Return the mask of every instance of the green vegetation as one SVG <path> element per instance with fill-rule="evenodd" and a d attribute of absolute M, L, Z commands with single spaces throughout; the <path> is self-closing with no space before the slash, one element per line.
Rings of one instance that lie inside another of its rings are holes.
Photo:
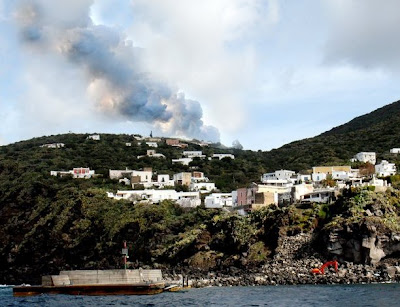
<path fill-rule="evenodd" d="M 332 129 L 315 137 L 293 142 L 276 149 L 263 153 L 262 161 L 270 161 L 267 166 L 273 170 L 282 168 L 300 171 L 319 165 L 341 165 L 345 164 L 350 165 L 350 159 L 359 152 L 364 151 L 368 151 L 377 152 L 377 159 L 387 159 L 394 162 L 399 166 L 400 161 L 397 155 L 390 154 L 389 150 L 395 147 L 399 147 L 400 127 L 400 100 L 374 111 L 368 114 L 358 117 L 347 123 Z"/>

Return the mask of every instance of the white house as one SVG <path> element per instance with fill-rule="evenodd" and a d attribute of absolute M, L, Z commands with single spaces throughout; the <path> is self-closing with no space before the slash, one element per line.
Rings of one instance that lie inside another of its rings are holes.
<path fill-rule="evenodd" d="M 376 153 L 374 152 L 359 152 L 354 156 L 353 160 L 355 160 L 366 163 L 367 162 L 368 162 L 374 165 L 376 164 Z"/>
<path fill-rule="evenodd" d="M 191 181 L 194 182 L 207 182 L 209 181 L 208 177 L 205 177 L 203 172 L 195 171 L 192 174 L 192 176 Z"/>
<path fill-rule="evenodd" d="M 183 156 L 189 158 L 200 158 L 202 159 L 206 157 L 207 156 L 203 155 L 202 151 L 183 151 Z"/>
<path fill-rule="evenodd" d="M 192 180 L 192 174 L 189 172 L 182 172 L 173 175 L 173 179 L 176 183 L 176 184 L 189 186 L 191 184 Z"/>
<path fill-rule="evenodd" d="M 88 179 L 94 176 L 95 175 L 95 171 L 88 168 L 78 167 L 80 168 L 73 168 L 73 170 L 67 171 L 51 171 L 50 174 L 52 176 L 59 176 L 61 177 L 67 175 L 72 175 L 73 178 L 77 178 Z"/>
<path fill-rule="evenodd" d="M 143 202 L 154 203 L 158 203 L 164 200 L 172 200 L 177 202 L 180 206 L 185 207 L 195 207 L 200 205 L 201 201 L 199 192 L 178 192 L 174 190 L 158 190 L 150 189 L 148 190 L 135 190 L 119 191 L 115 194 L 108 192 L 107 196 L 118 200 L 123 199 L 133 201 L 133 203 Z"/>
<path fill-rule="evenodd" d="M 310 174 L 299 174 L 298 176 L 298 180 L 302 182 L 311 182 L 312 180 L 312 175 Z"/>
<path fill-rule="evenodd" d="M 394 175 L 396 174 L 396 166 L 394 163 L 390 163 L 386 160 L 382 160 L 380 164 L 375 165 L 375 172 L 378 176 L 383 177 Z"/>
<path fill-rule="evenodd" d="M 205 198 L 205 207 L 208 208 L 216 208 L 231 207 L 233 206 L 232 193 L 214 193 L 207 196 Z"/>
<path fill-rule="evenodd" d="M 395 154 L 399 154 L 400 152 L 400 148 L 392 148 L 391 150 L 390 148 L 390 153 Z"/>
<path fill-rule="evenodd" d="M 100 139 L 100 135 L 98 134 L 93 134 L 95 135 L 90 135 L 86 138 L 89 139 L 99 141 Z"/>
<path fill-rule="evenodd" d="M 73 178 L 83 178 L 87 179 L 92 177 L 95 173 L 95 171 L 94 170 L 90 170 L 90 168 L 85 168 L 82 167 L 78 168 L 73 168 L 72 172 L 73 176 Z"/>
<path fill-rule="evenodd" d="M 125 146 L 130 147 L 132 146 L 132 143 L 131 142 L 127 142 L 126 141 Z"/>
<path fill-rule="evenodd" d="M 138 134 L 134 135 L 133 134 L 133 138 L 139 141 L 144 140 L 144 139 L 145 138 L 140 135 L 136 135 Z"/>
<path fill-rule="evenodd" d="M 157 187 L 162 188 L 166 186 L 175 186 L 174 180 L 172 180 L 168 174 L 161 174 L 157 175 L 157 181 L 152 181 L 152 177 L 153 175 L 152 171 L 146 170 L 148 171 L 139 171 L 131 170 L 125 169 L 127 170 L 109 170 L 110 179 L 119 179 L 119 182 L 122 182 L 129 186 L 132 178 L 132 185 L 134 188 L 135 184 L 140 184 L 147 188 Z"/>
<path fill-rule="evenodd" d="M 130 178 L 132 175 L 133 170 L 129 170 L 127 167 L 125 170 L 109 170 L 109 175 L 110 179 L 117 179 L 126 178 Z"/>
<path fill-rule="evenodd" d="M 178 159 L 172 159 L 172 164 L 179 164 L 177 163 L 184 165 L 190 165 L 188 164 L 194 160 L 191 158 L 180 158 Z"/>
<path fill-rule="evenodd" d="M 297 201 L 301 200 L 304 195 L 314 192 L 314 189 L 313 184 L 307 184 L 303 183 L 303 184 L 294 185 L 292 188 L 292 196 L 295 201 Z"/>
<path fill-rule="evenodd" d="M 388 185 L 387 181 L 382 179 L 377 179 L 374 175 L 371 181 L 367 183 L 368 186 L 383 187 L 387 187 Z"/>
<path fill-rule="evenodd" d="M 53 143 L 49 144 L 44 144 L 39 147 L 52 148 L 61 148 L 65 147 L 65 144 L 63 143 Z"/>
<path fill-rule="evenodd" d="M 220 160 L 224 158 L 228 158 L 235 159 L 235 156 L 232 154 L 213 154 L 211 158 L 209 159 L 213 158 L 211 159 L 218 159 Z"/>
<path fill-rule="evenodd" d="M 325 173 L 312 173 L 312 181 L 315 182 L 319 182 L 325 180 L 327 178 L 327 174 Z"/>
<path fill-rule="evenodd" d="M 150 147 L 152 147 L 157 148 L 158 146 L 157 142 L 146 142 L 146 144 Z"/>
<path fill-rule="evenodd" d="M 274 187 L 290 188 L 294 185 L 293 184 L 290 180 L 280 179 L 268 179 L 270 180 L 265 180 L 263 185 L 258 185 L 259 189 L 261 187 L 267 186 L 272 187 Z"/>
<path fill-rule="evenodd" d="M 304 203 L 330 203 L 332 199 L 334 196 L 334 190 L 332 189 L 323 189 L 319 190 L 316 190 L 313 192 L 305 195 L 301 197 L 301 202 Z"/>
<path fill-rule="evenodd" d="M 177 192 L 178 196 L 178 200 L 176 201 L 181 207 L 192 208 L 196 207 L 200 205 L 201 205 L 201 201 L 199 192 Z"/>
<path fill-rule="evenodd" d="M 167 174 L 160 174 L 158 175 L 157 176 L 157 185 L 160 187 L 170 186 L 174 186 L 175 184 L 174 180 L 169 178 L 171 177 Z"/>
<path fill-rule="evenodd" d="M 347 180 L 352 177 L 352 174 L 350 172 L 342 171 L 333 171 L 332 174 L 332 179 L 337 180 Z"/>
<path fill-rule="evenodd" d="M 133 184 L 136 183 L 148 183 L 152 181 L 152 177 L 153 173 L 152 171 L 139 171 L 133 170 L 131 175 L 132 179 L 133 180 L 131 180 Z"/>
<path fill-rule="evenodd" d="M 278 170 L 276 171 L 271 173 L 267 173 L 263 174 L 261 178 L 261 182 L 265 183 L 269 180 L 288 180 L 292 181 L 298 179 L 296 178 L 298 177 L 294 178 L 296 173 L 294 171 L 286 170 Z"/>
<path fill-rule="evenodd" d="M 207 193 L 212 191 L 216 189 L 215 184 L 216 183 L 208 182 L 193 182 L 189 185 L 189 189 L 192 191 L 199 191 L 202 193 Z"/>
<path fill-rule="evenodd" d="M 145 157 L 161 158 L 165 158 L 165 155 L 164 155 L 160 153 L 156 153 L 156 151 L 154 150 L 147 150 L 147 151 L 146 155 L 137 156 L 138 159 Z"/>

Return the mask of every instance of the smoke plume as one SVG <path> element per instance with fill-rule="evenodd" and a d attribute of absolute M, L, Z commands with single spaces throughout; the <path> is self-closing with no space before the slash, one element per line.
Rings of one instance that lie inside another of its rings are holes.
<path fill-rule="evenodd" d="M 88 0 L 72 1 L 30 0 L 32 1 L 17 1 L 15 19 L 18 25 L 22 41 L 26 47 L 44 53 L 60 55 L 86 76 L 87 84 L 87 92 L 94 104 L 97 111 L 114 120 L 125 120 L 149 123 L 159 128 L 165 133 L 212 141 L 219 141 L 219 131 L 214 127 L 205 125 L 202 119 L 203 115 L 201 106 L 199 102 L 188 99 L 163 80 L 158 80 L 153 77 L 141 67 L 141 54 L 145 51 L 132 45 L 121 33 L 114 28 L 101 25 L 95 25 L 90 18 L 90 8 L 93 2 Z"/>

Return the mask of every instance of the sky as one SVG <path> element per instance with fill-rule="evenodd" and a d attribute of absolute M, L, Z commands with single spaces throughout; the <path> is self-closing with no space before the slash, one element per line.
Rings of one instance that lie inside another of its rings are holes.
<path fill-rule="evenodd" d="M 118 133 L 166 136 L 220 142 L 228 147 L 236 140 L 246 149 L 269 150 L 293 141 L 314 136 L 385 105 L 400 99 L 400 2 L 396 0 L 295 0 L 78 0 L 0 0 L 0 145 L 40 136 L 64 133 Z"/>

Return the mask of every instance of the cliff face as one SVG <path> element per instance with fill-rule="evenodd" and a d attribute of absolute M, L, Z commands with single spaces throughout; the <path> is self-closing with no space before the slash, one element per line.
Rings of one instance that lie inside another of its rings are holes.
<path fill-rule="evenodd" d="M 357 263 L 378 264 L 382 259 L 386 260 L 399 257 L 400 245 L 400 225 L 398 199 L 398 191 L 393 190 L 385 194 L 363 191 L 359 194 L 349 198 L 346 203 L 338 204 L 337 207 L 341 206 L 340 210 L 347 209 L 334 217 L 323 229 L 323 241 L 326 246 L 326 251 L 328 255 L 343 260 L 351 261 Z"/>

